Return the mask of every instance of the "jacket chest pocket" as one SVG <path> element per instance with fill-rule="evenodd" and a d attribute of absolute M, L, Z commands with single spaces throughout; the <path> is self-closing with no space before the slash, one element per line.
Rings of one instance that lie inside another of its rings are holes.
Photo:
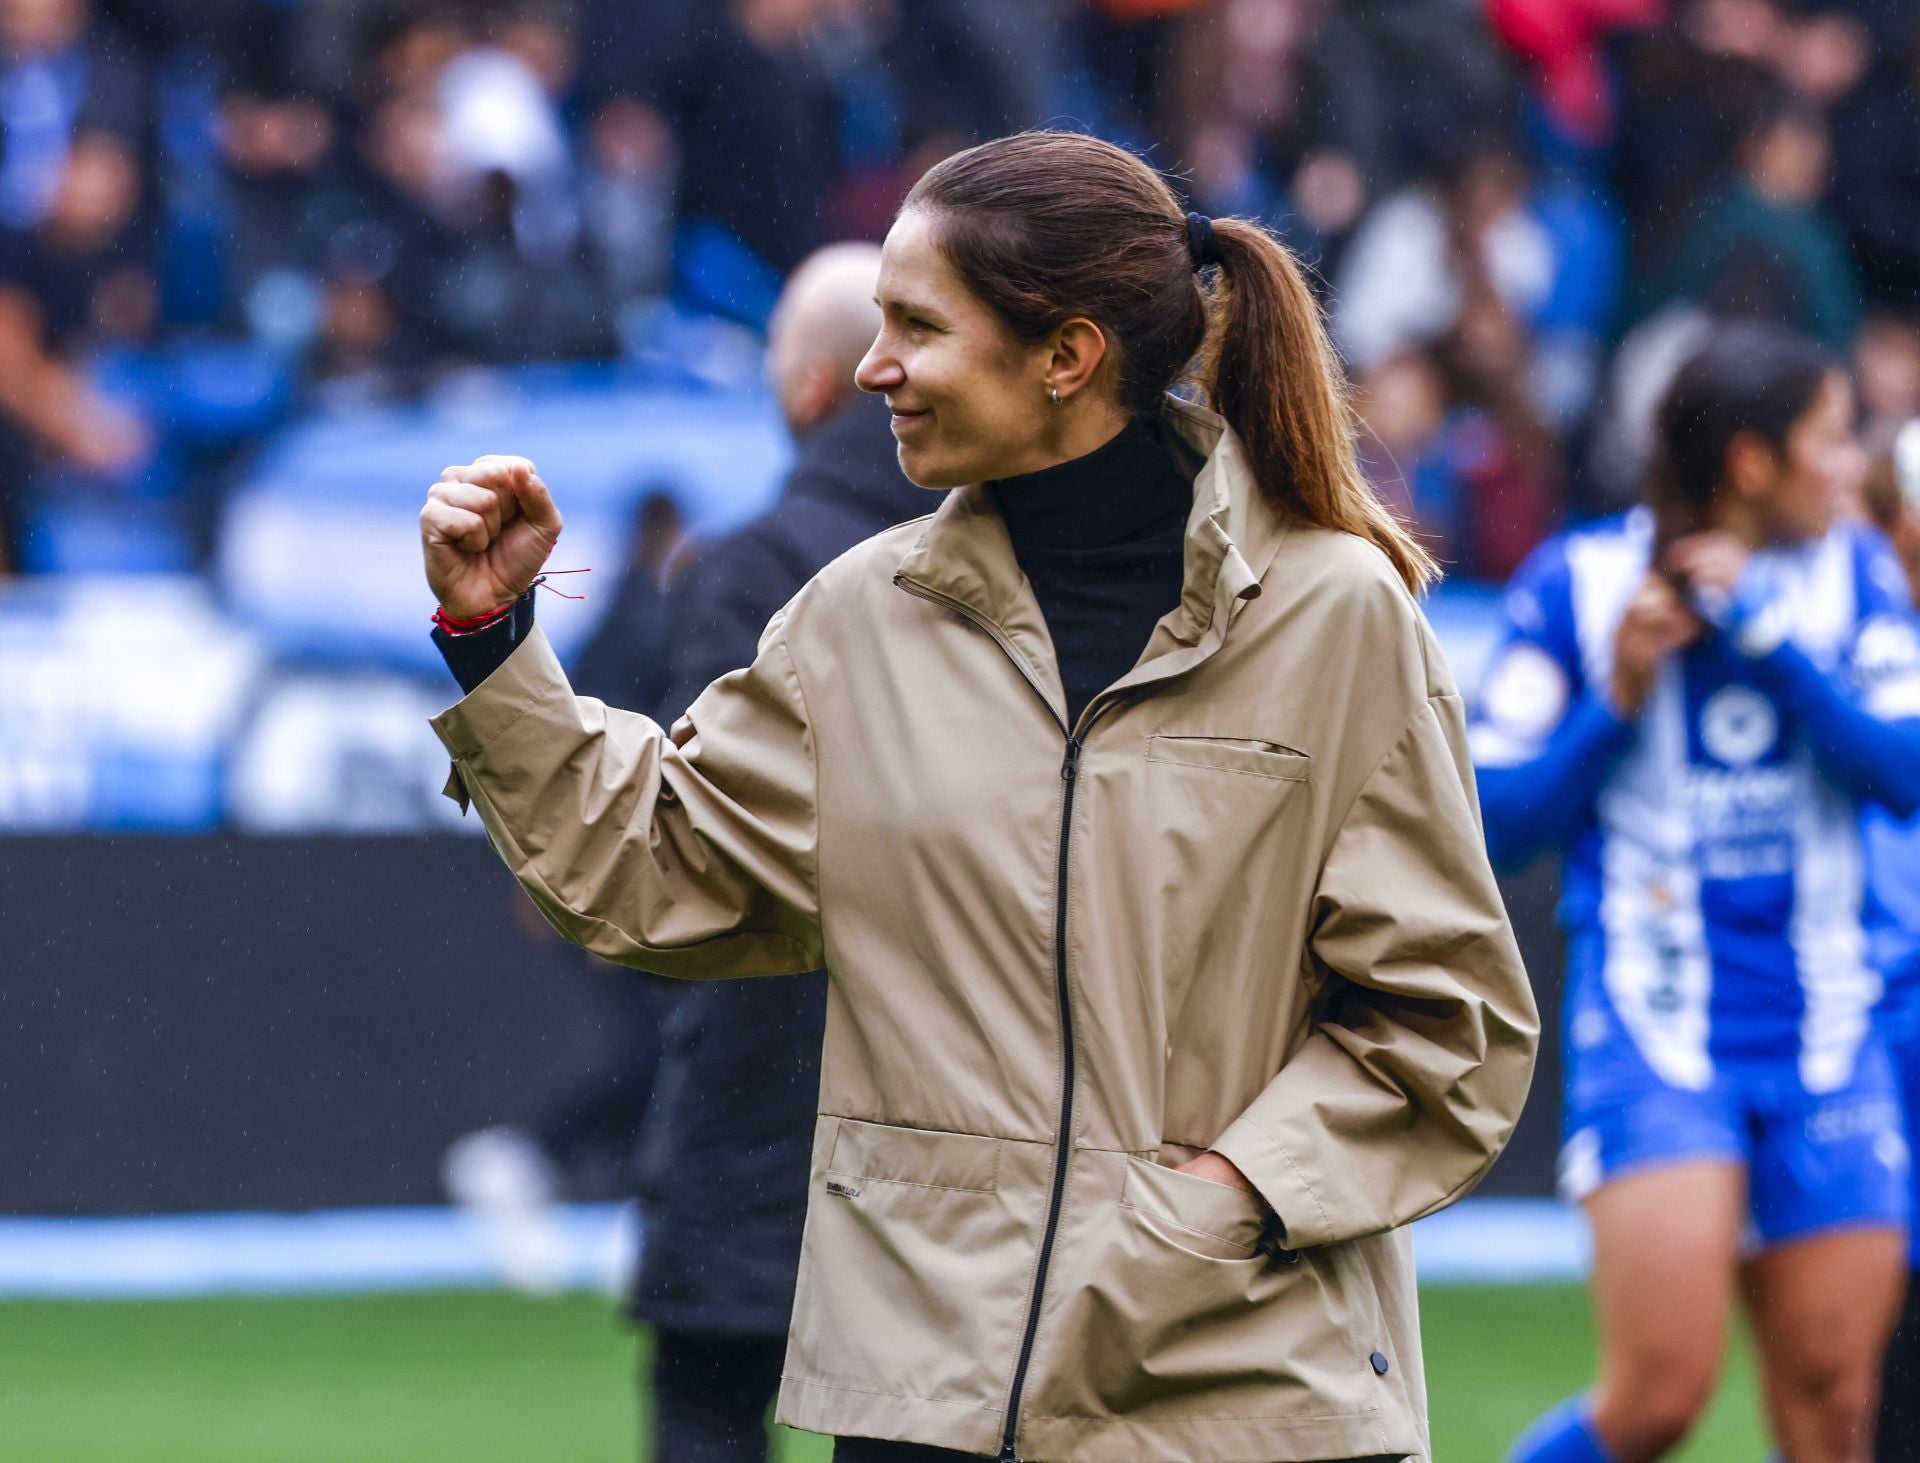
<path fill-rule="evenodd" d="M 1287 784 L 1310 782 L 1312 759 L 1306 754 L 1277 743 L 1257 739 L 1159 734 L 1148 739 L 1147 761 L 1167 767 L 1236 774 Z M 1229 786 L 1219 790 L 1230 796 L 1235 790 Z M 1275 789 L 1274 796 L 1286 790 Z"/>
<path fill-rule="evenodd" d="M 1270 877 L 1284 860 L 1301 857 L 1306 811 L 1312 802 L 1313 760 L 1307 754 L 1274 742 L 1245 738 L 1161 735 L 1148 738 L 1144 772 L 1154 839 L 1170 855 L 1170 866 L 1189 888 L 1221 888 L 1223 872 L 1239 883 Z"/>

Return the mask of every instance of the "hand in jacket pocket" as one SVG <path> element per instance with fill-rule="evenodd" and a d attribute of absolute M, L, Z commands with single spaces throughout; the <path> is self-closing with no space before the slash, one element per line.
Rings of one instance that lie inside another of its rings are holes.
<path fill-rule="evenodd" d="M 1208 1149 L 1179 1167 L 1177 1171 L 1250 1193 L 1254 1192 L 1254 1187 L 1231 1161 Z"/>

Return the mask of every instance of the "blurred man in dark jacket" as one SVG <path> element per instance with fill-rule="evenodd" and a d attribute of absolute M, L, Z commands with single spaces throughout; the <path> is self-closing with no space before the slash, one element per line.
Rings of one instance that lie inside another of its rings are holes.
<path fill-rule="evenodd" d="M 825 976 L 818 973 L 778 980 L 698 983 L 684 988 L 670 1017 L 639 1153 L 645 1240 L 632 1304 L 636 1316 L 655 1328 L 653 1456 L 679 1463 L 719 1463 L 768 1457 L 765 1415 L 778 1385 L 800 1248 L 825 1016 Z M 855 389 L 852 372 L 879 329 L 876 246 L 846 244 L 825 248 L 801 263 L 785 287 L 771 323 L 769 368 L 799 451 L 780 500 L 760 518 L 700 551 L 677 575 L 671 597 L 672 689 L 659 712 L 663 723 L 680 714 L 710 681 L 750 662 L 767 621 L 828 561 L 882 529 L 930 510 L 935 502 L 899 473 L 886 404 Z"/>

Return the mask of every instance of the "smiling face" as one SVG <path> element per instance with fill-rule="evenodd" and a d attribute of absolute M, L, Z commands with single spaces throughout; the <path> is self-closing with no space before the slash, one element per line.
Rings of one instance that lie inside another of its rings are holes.
<path fill-rule="evenodd" d="M 922 487 L 948 488 L 1037 470 L 1065 458 L 1059 442 L 1067 413 L 1052 406 L 1047 379 L 1055 354 L 1049 342 L 1026 345 L 967 287 L 936 244 L 933 220 L 925 210 L 909 209 L 895 221 L 882 250 L 877 296 L 882 312 L 882 328 L 855 374 L 858 386 L 888 399 L 901 467 L 908 478 Z"/>

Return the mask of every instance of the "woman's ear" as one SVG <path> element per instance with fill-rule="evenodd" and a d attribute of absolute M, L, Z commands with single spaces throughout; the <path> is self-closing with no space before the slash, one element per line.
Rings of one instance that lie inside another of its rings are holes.
<path fill-rule="evenodd" d="M 1097 374 L 1106 356 L 1108 342 L 1099 326 L 1086 317 L 1076 317 L 1063 323 L 1052 334 L 1048 342 L 1046 385 L 1063 403 L 1087 387 Z"/>

